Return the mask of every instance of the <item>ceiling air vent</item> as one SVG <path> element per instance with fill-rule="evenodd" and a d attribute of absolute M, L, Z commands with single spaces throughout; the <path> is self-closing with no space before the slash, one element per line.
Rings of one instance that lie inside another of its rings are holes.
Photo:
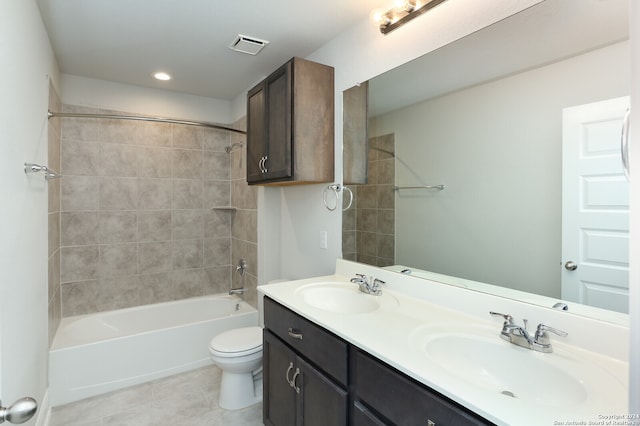
<path fill-rule="evenodd" d="M 259 38 L 245 36 L 240 34 L 234 40 L 228 47 L 233 50 L 244 53 L 253 55 L 257 55 L 269 42 L 265 40 L 257 39 Z"/>

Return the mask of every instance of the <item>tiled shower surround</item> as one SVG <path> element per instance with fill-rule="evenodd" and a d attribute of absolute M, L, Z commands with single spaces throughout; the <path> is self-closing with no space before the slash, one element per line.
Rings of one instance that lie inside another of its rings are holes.
<path fill-rule="evenodd" d="M 63 177 L 60 182 L 59 240 L 61 313 L 63 317 L 211 294 L 228 292 L 231 284 L 247 288 L 246 300 L 255 305 L 256 293 L 257 226 L 255 189 L 247 186 L 244 177 L 244 148 L 237 147 L 228 155 L 224 147 L 246 140 L 244 135 L 209 128 L 152 122 L 85 118 L 57 118 L 61 127 L 60 167 Z M 119 114 L 117 112 L 63 105 L 64 112 Z M 243 284 L 235 271 L 235 265 L 241 257 L 246 259 L 249 267 Z M 244 129 L 244 119 L 234 125 Z"/>
<path fill-rule="evenodd" d="M 395 139 L 394 134 L 369 138 L 367 183 L 359 185 L 348 185 L 354 196 L 352 206 L 347 210 L 343 212 L 343 258 L 382 267 L 395 264 L 395 193 L 392 189 L 395 184 Z M 346 204 L 349 197 L 344 197 Z"/>

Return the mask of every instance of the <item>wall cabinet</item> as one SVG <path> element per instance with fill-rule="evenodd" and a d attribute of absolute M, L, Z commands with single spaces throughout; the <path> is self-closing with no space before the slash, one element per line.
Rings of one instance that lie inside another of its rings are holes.
<path fill-rule="evenodd" d="M 360 426 L 409 425 L 440 426 L 450 425 L 463 426 L 494 425 L 492 423 L 375 358 L 265 296 L 264 301 L 264 386 L 263 419 L 265 425 L 273 426 L 314 425 L 331 426 L 349 425 Z"/>
<path fill-rule="evenodd" d="M 299 58 L 293 58 L 249 91 L 247 95 L 247 180 L 248 184 L 280 185 L 325 182 L 334 181 L 334 71 L 332 67 Z"/>

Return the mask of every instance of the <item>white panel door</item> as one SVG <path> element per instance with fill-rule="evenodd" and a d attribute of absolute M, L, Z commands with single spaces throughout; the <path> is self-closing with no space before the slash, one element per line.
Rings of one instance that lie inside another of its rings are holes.
<path fill-rule="evenodd" d="M 629 250 L 629 186 L 622 169 L 620 144 L 623 118 L 629 105 L 629 96 L 567 108 L 563 111 L 563 176 L 562 251 L 562 299 L 621 312 L 628 312 Z"/>

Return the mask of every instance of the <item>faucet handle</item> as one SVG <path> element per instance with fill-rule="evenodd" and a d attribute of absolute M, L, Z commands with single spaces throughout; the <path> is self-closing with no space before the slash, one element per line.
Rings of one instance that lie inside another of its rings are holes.
<path fill-rule="evenodd" d="M 505 325 L 512 325 L 513 323 L 513 317 L 509 314 L 505 314 L 492 311 L 489 311 L 490 315 L 494 316 L 498 316 L 503 317 L 505 321 Z"/>
<path fill-rule="evenodd" d="M 543 352 L 551 352 L 551 346 L 549 336 L 547 332 L 548 331 L 552 332 L 560 336 L 564 337 L 568 336 L 568 333 L 546 325 L 540 323 L 537 327 L 535 335 L 534 342 L 538 347 L 544 348 Z"/>
<path fill-rule="evenodd" d="M 554 332 L 553 333 L 562 337 L 568 336 L 568 333 L 566 332 L 540 323 L 537 327 L 535 337 L 537 342 L 542 343 L 540 340 L 545 339 L 548 341 L 548 335 L 546 331 Z"/>

